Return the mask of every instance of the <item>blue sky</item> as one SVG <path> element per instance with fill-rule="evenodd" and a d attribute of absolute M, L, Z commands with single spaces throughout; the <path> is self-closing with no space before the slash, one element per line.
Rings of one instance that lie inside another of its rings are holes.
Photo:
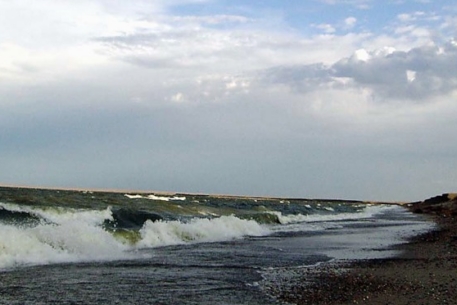
<path fill-rule="evenodd" d="M 127 1 L 90 0 L 72 1 L 0 1 L 0 167 L 0 183 L 41 186 L 132 189 L 317 198 L 338 198 L 380 200 L 418 200 L 444 192 L 456 191 L 457 144 L 453 139 L 457 130 L 457 9 L 452 1 L 372 1 L 368 0 L 260 1 L 219 1 L 215 0 Z"/>
<path fill-rule="evenodd" d="M 282 24 L 274 24 L 278 27 L 283 26 L 300 32 L 305 35 L 316 34 L 323 30 L 315 26 L 325 24 L 330 25 L 340 32 L 348 32 L 349 29 L 377 33 L 381 33 L 398 22 L 399 14 L 412 15 L 419 12 L 424 13 L 424 18 L 415 18 L 417 23 L 435 26 L 438 20 L 433 20 L 432 16 L 439 17 L 456 10 L 454 1 L 345 1 L 321 1 L 317 0 L 304 2 L 295 0 L 291 1 L 278 1 L 274 0 L 264 1 L 258 1 L 203 1 L 174 6 L 169 10 L 172 15 L 195 15 L 199 16 L 218 15 L 240 15 L 257 20 L 268 22 L 269 17 Z M 349 18 L 355 18 L 353 27 L 349 28 L 344 21 Z"/>

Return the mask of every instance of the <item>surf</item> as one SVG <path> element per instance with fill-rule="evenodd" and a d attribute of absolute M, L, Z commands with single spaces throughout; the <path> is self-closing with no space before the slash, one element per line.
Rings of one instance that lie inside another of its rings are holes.
<path fill-rule="evenodd" d="M 224 241 L 241 238 L 245 236 L 259 236 L 269 234 L 269 230 L 252 220 L 241 219 L 234 216 L 225 216 L 214 218 L 193 218 L 189 220 L 177 220 L 167 221 L 153 213 L 117 211 L 113 212 L 112 207 L 104 210 L 89 210 L 57 208 L 49 209 L 26 207 L 9 204 L 0 204 L 1 217 L 0 230 L 0 268 L 5 268 L 26 265 L 94 261 L 104 261 L 128 259 L 134 259 L 142 256 L 142 249 L 194 243 Z"/>
<path fill-rule="evenodd" d="M 221 242 L 252 237 L 268 236 L 279 232 L 316 231 L 339 226 L 331 223 L 347 219 L 358 219 L 369 218 L 392 206 L 301 200 L 284 200 L 264 198 L 228 197 L 213 197 L 205 195 L 181 195 L 131 194 L 73 191 L 22 189 L 3 189 L 0 206 L 0 269 L 22 266 L 79 262 L 125 260 L 141 258 L 145 255 L 154 255 L 154 249 L 169 246 Z"/>

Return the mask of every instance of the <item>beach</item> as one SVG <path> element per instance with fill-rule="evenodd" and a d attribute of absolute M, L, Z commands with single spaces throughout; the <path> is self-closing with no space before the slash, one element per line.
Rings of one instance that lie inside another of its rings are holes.
<path fill-rule="evenodd" d="M 393 258 L 349 261 L 340 261 L 333 264 L 326 264 L 316 268 L 305 269 L 302 276 L 302 280 L 282 291 L 276 291 L 278 299 L 285 302 L 295 304 L 390 304 L 394 305 L 409 304 L 457 304 L 457 225 L 456 220 L 457 202 L 453 194 L 445 194 L 420 202 L 411 204 L 407 207 L 415 213 L 424 213 L 438 225 L 435 230 L 410 238 L 408 243 L 395 246 L 401 252 Z"/>

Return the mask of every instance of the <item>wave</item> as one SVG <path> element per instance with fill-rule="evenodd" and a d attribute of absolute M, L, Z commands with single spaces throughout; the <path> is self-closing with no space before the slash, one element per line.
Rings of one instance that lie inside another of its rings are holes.
<path fill-rule="evenodd" d="M 21 211 L 12 211 L 0 206 L 0 223 L 14 224 L 31 225 L 35 225 L 39 223 L 40 222 L 40 218 L 34 215 Z"/>
<path fill-rule="evenodd" d="M 242 218 L 243 219 L 253 220 L 261 224 L 271 225 L 274 224 L 281 224 L 280 220 L 279 219 L 278 214 L 267 211 L 267 212 L 250 213 L 238 215 L 238 217 Z"/>
<path fill-rule="evenodd" d="M 129 209 L 121 208 L 112 211 L 112 218 L 104 220 L 104 226 L 113 230 L 120 229 L 139 229 L 143 226 L 146 221 L 157 221 L 165 219 L 161 215 L 145 211 Z"/>
<path fill-rule="evenodd" d="M 105 260 L 124 259 L 130 257 L 128 251 L 130 247 L 117 241 L 111 234 L 100 227 L 84 224 L 78 221 L 68 221 L 59 225 L 51 224 L 41 224 L 34 227 L 19 227 L 0 224 L 0 233 L 2 237 L 0 241 L 0 268 L 12 267 L 19 265 L 28 265 L 69 262 L 92 261 Z"/>
<path fill-rule="evenodd" d="M 389 210 L 398 209 L 398 206 L 376 205 L 367 205 L 362 207 L 354 212 L 340 213 L 335 213 L 334 209 L 324 208 L 324 210 L 333 213 L 324 213 L 326 214 L 319 213 L 303 215 L 304 214 L 294 214 L 284 215 L 280 212 L 276 211 L 269 211 L 268 213 L 276 216 L 280 224 L 287 224 L 298 223 L 307 222 L 305 223 L 314 222 L 320 222 L 337 221 L 357 219 L 363 219 L 370 218 L 376 215 L 384 212 Z"/>
<path fill-rule="evenodd" d="M 34 217 L 35 222 L 32 226 L 22 222 L 6 222 L 0 219 L 0 269 L 18 266 L 57 263 L 93 261 L 105 261 L 143 257 L 145 252 L 136 250 L 172 245 L 191 243 L 225 241 L 242 238 L 246 236 L 257 236 L 269 234 L 269 230 L 252 220 L 241 219 L 234 216 L 224 216 L 216 218 L 194 218 L 187 221 L 165 221 L 154 213 L 123 210 L 82 210 L 58 208 L 41 208 L 8 204 L 0 204 L 2 215 L 13 215 L 13 219 Z M 122 226 L 117 227 L 112 224 L 119 224 L 123 221 Z"/>
<path fill-rule="evenodd" d="M 252 220 L 246 220 L 233 216 L 222 216 L 214 219 L 202 218 L 194 218 L 188 222 L 174 221 L 161 221 L 155 222 L 147 221 L 140 231 L 141 235 L 141 239 L 137 246 L 144 247 L 153 247 L 173 245 L 188 243 L 208 242 L 225 241 L 235 239 L 244 236 L 261 236 L 269 234 L 270 230 L 263 226 Z"/>
<path fill-rule="evenodd" d="M 327 229 L 329 223 L 340 220 L 368 218 L 394 207 L 379 206 L 351 207 L 353 212 L 340 212 L 327 209 L 318 210 L 306 208 L 313 214 L 288 214 L 287 210 L 279 211 L 260 209 L 263 211 L 240 210 L 238 214 L 227 214 L 219 216 L 214 213 L 207 213 L 198 217 L 177 215 L 170 217 L 164 212 L 157 213 L 152 210 L 135 210 L 133 205 L 127 208 L 81 209 L 58 206 L 43 206 L 0 203 L 0 269 L 22 265 L 90 261 L 129 259 L 153 253 L 149 251 L 137 251 L 139 250 L 174 245 L 227 241 L 248 236 L 263 236 L 279 232 Z M 275 205 L 279 208 L 288 208 L 284 205 Z M 207 206 L 198 206 L 199 211 Z M 223 206 L 218 211 L 225 211 Z"/>

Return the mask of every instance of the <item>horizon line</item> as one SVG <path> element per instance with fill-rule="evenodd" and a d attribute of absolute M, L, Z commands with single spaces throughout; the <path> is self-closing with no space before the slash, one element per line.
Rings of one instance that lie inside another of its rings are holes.
<path fill-rule="evenodd" d="M 90 192 L 113 193 L 133 193 L 144 194 L 149 193 L 161 195 L 168 195 L 170 196 L 179 194 L 180 195 L 208 196 L 213 197 L 236 198 L 243 198 L 264 199 L 271 200 L 275 199 L 292 200 L 305 200 L 310 201 L 314 200 L 319 201 L 335 201 L 354 202 L 379 204 L 380 203 L 404 205 L 408 202 L 394 201 L 381 201 L 365 200 L 325 198 L 315 198 L 293 197 L 270 196 L 248 195 L 222 194 L 210 193 L 186 192 L 168 191 L 146 190 L 125 189 L 117 188 L 112 189 L 110 188 L 99 188 L 69 187 L 45 186 L 10 184 L 0 183 L 0 187 L 7 188 L 47 190 L 68 191 Z"/>

